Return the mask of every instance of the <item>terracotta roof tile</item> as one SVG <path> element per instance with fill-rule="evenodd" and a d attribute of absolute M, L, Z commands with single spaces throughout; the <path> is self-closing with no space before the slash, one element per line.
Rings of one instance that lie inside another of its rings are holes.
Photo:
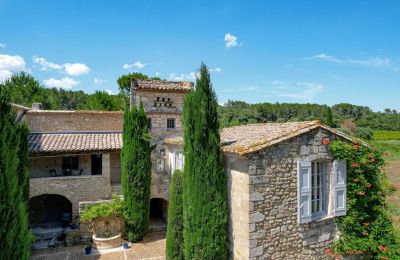
<path fill-rule="evenodd" d="M 320 127 L 332 132 L 337 135 L 349 140 L 353 140 L 342 133 L 341 133 L 321 124 L 319 121 L 308 121 L 304 122 L 274 123 L 244 125 L 221 129 L 221 148 L 223 152 L 228 152 L 242 155 L 261 150 L 268 147 L 304 133 L 308 132 L 316 128 Z M 183 145 L 183 138 L 175 137 L 164 140 L 166 144 Z"/>
<path fill-rule="evenodd" d="M 132 87 L 135 83 L 138 90 L 151 90 L 172 91 L 189 92 L 191 91 L 193 87 L 193 83 L 191 82 L 184 81 L 180 82 L 171 81 L 157 80 L 136 80 L 132 81 Z"/>
<path fill-rule="evenodd" d="M 31 153 L 49 153 L 72 152 L 97 151 L 120 150 L 122 147 L 122 134 L 117 132 L 100 132 L 82 133 L 76 132 L 78 133 L 31 133 L 29 139 L 29 149 Z"/>

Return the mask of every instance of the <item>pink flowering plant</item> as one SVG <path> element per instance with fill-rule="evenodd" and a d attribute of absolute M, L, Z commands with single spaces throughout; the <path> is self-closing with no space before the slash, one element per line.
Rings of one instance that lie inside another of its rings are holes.
<path fill-rule="evenodd" d="M 385 175 L 382 171 L 382 167 L 385 163 L 381 152 L 374 148 L 354 143 L 353 144 L 342 141 L 336 140 L 329 145 L 330 151 L 335 159 L 347 161 L 347 215 L 336 219 L 341 233 L 340 238 L 327 252 L 336 258 L 346 255 L 357 255 L 371 259 L 400 259 L 400 246 L 394 233 L 393 226 L 389 215 L 385 198 L 389 191 L 389 186 Z"/>

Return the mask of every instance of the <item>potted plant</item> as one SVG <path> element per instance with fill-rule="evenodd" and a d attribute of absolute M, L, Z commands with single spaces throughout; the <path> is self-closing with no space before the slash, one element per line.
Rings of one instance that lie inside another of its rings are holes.
<path fill-rule="evenodd" d="M 86 255 L 90 255 L 92 251 L 92 246 L 91 245 L 87 245 L 86 247 L 85 245 L 85 253 Z"/>

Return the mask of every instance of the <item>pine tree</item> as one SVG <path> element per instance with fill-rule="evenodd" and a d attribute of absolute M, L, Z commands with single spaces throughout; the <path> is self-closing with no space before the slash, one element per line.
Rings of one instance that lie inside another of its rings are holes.
<path fill-rule="evenodd" d="M 184 229 L 184 259 L 227 259 L 227 181 L 223 168 L 220 142 L 219 125 L 217 111 L 218 104 L 212 86 L 208 68 L 202 63 L 199 77 L 196 81 L 196 89 L 184 99 L 184 148 L 185 158 L 183 195 Z"/>
<path fill-rule="evenodd" d="M 180 170 L 176 170 L 173 175 L 171 179 L 170 187 L 169 191 L 170 193 L 168 213 L 167 239 L 166 244 L 166 252 L 168 260 L 180 260 L 184 259 L 183 254 L 183 247 L 184 243 L 183 238 L 183 203 L 182 199 L 183 193 L 183 174 Z"/>
<path fill-rule="evenodd" d="M 326 122 L 325 124 L 330 127 L 334 127 L 332 112 L 331 108 L 329 106 L 326 111 Z"/>
<path fill-rule="evenodd" d="M 147 120 L 142 103 L 138 109 L 134 105 L 131 110 L 126 110 L 124 114 L 123 139 L 123 146 L 121 154 L 121 158 L 122 174 L 121 178 L 122 184 L 122 189 L 124 197 L 126 225 L 126 234 L 129 241 L 137 241 L 141 240 L 147 231 L 149 226 L 150 202 L 151 166 L 151 157 L 150 138 L 148 134 Z"/>
<path fill-rule="evenodd" d="M 8 101 L 8 96 L 0 88 L 0 217 L 1 221 L 0 228 L 0 259 L 29 259 L 32 236 L 29 230 L 28 209 L 29 184 L 28 161 L 28 137 L 29 133 L 26 125 L 19 125 L 16 121 L 16 115 Z"/>

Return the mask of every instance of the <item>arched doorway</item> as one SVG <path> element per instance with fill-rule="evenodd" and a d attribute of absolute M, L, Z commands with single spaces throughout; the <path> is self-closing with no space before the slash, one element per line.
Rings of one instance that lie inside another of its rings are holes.
<path fill-rule="evenodd" d="M 29 214 L 30 222 L 31 226 L 50 227 L 65 227 L 71 219 L 72 215 L 72 203 L 68 199 L 63 196 L 55 194 L 44 194 L 31 198 L 29 201 Z"/>
<path fill-rule="evenodd" d="M 166 229 L 168 206 L 168 202 L 165 200 L 161 198 L 154 198 L 150 200 L 150 231 L 165 231 Z"/>

